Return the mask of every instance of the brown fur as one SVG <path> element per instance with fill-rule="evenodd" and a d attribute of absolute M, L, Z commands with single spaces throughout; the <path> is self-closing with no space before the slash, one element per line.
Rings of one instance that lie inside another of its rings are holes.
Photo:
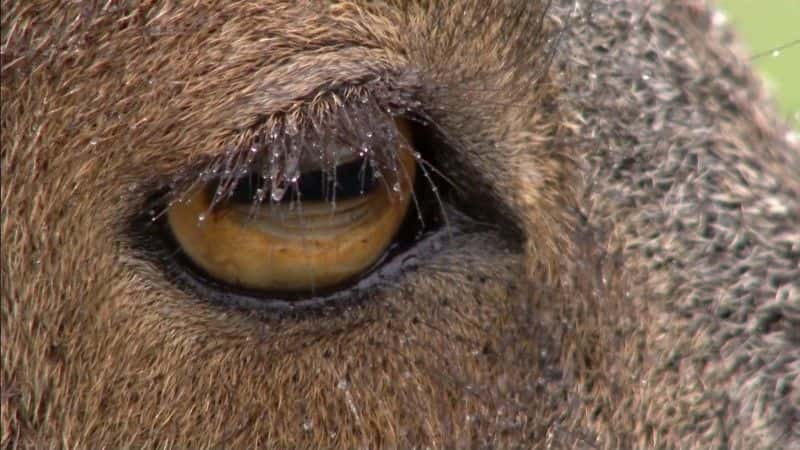
<path fill-rule="evenodd" d="M 799 448 L 800 413 L 800 153 L 787 142 L 746 61 L 732 46 L 729 31 L 713 27 L 705 3 L 625 1 L 544 4 L 536 1 L 455 1 L 428 6 L 401 2 L 312 3 L 239 0 L 186 7 L 153 3 L 2 1 L 2 447 L 16 448 L 479 448 Z M 176 284 L 129 231 L 152 194 L 174 178 L 237 146 L 263 119 L 302 120 L 362 98 L 423 114 L 445 136 L 438 162 L 463 193 L 464 216 L 450 207 L 456 232 L 448 244 L 364 303 L 323 313 L 285 316 L 228 309 Z M 476 226 L 476 218 L 503 226 Z"/>

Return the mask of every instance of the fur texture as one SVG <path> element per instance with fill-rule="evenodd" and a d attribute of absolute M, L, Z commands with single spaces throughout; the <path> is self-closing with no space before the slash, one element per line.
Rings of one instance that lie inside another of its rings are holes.
<path fill-rule="evenodd" d="M 2 2 L 2 447 L 7 448 L 800 448 L 800 151 L 792 146 L 729 31 L 712 26 L 708 5 L 700 1 L 610 1 L 292 2 L 242 0 L 181 6 L 165 2 Z M 394 113 L 419 117 L 439 136 L 429 159 L 457 185 L 444 203 L 453 231 L 451 239 L 357 304 L 311 314 L 277 314 L 225 307 L 176 282 L 157 253 L 141 247 L 151 230 L 136 227 L 154 195 L 166 189 L 178 195 L 184 180 L 246 144 L 265 123 L 328 124 L 358 102 L 371 102 Z"/>

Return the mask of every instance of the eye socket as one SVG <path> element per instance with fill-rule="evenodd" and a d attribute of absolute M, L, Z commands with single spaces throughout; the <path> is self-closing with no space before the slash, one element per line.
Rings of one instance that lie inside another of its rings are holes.
<path fill-rule="evenodd" d="M 182 201 L 174 203 L 167 211 L 167 225 L 175 241 L 191 262 L 217 281 L 252 291 L 271 293 L 278 292 L 298 293 L 333 288 L 361 276 L 380 261 L 394 240 L 409 210 L 417 168 L 415 154 L 402 139 L 396 139 L 398 149 L 382 149 L 382 158 L 349 149 L 332 151 L 335 161 L 329 166 L 315 154 L 300 160 L 295 174 L 288 185 L 276 186 L 259 173 L 250 172 L 239 178 L 224 200 L 215 203 L 219 182 L 210 182 L 190 192 Z M 404 135 L 409 131 L 401 121 L 397 127 Z"/>

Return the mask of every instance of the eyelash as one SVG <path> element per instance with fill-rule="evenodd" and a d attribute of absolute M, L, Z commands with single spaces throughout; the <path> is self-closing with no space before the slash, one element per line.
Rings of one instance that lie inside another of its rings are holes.
<path fill-rule="evenodd" d="M 182 200 L 186 193 L 200 185 L 215 181 L 218 187 L 215 193 L 212 208 L 232 193 L 238 180 L 247 175 L 254 173 L 262 175 L 263 181 L 272 182 L 279 178 L 284 178 L 293 171 L 291 165 L 310 150 L 324 156 L 325 143 L 334 142 L 345 148 L 356 149 L 366 157 L 388 156 L 391 164 L 396 167 L 397 155 L 390 149 L 395 149 L 399 140 L 403 139 L 392 122 L 393 117 L 402 117 L 416 124 L 428 125 L 430 121 L 416 102 L 407 99 L 395 98 L 391 101 L 380 102 L 361 91 L 344 90 L 341 94 L 332 93 L 326 101 L 320 101 L 311 107 L 260 119 L 258 123 L 241 133 L 229 149 L 217 157 L 176 174 L 169 183 L 161 185 L 162 197 L 157 199 L 155 206 L 161 207 L 153 217 L 154 222 L 172 203 Z M 434 166 L 418 152 L 415 156 L 425 178 L 435 187 L 433 172 L 437 172 Z M 336 162 L 329 158 L 325 161 L 332 172 Z"/>
<path fill-rule="evenodd" d="M 417 153 L 415 157 L 422 176 L 418 177 L 412 192 L 414 213 L 410 212 L 405 222 L 418 221 L 415 227 L 402 226 L 401 230 L 414 229 L 414 236 L 402 235 L 401 244 L 396 244 L 366 273 L 351 286 L 328 293 L 322 292 L 305 299 L 298 297 L 264 298 L 262 294 L 232 287 L 206 276 L 178 249 L 165 226 L 163 219 L 164 212 L 175 202 L 180 202 L 191 188 L 214 182 L 216 186 L 210 210 L 233 194 L 238 183 L 253 173 L 260 174 L 264 182 L 271 185 L 277 182 L 285 193 L 296 169 L 298 161 L 304 151 L 321 152 L 322 143 L 332 139 L 340 145 L 359 149 L 368 157 L 397 158 L 395 152 L 386 149 L 396 149 L 398 140 L 403 138 L 394 126 L 393 117 L 403 114 L 418 124 L 425 124 L 424 114 L 410 114 L 408 109 L 385 107 L 371 99 L 358 99 L 330 109 L 327 114 L 318 114 L 316 122 L 298 120 L 299 115 L 286 115 L 266 120 L 252 132 L 244 145 L 237 146 L 193 173 L 189 170 L 152 199 L 157 206 L 149 208 L 148 221 L 158 228 L 161 242 L 174 250 L 167 255 L 162 251 L 159 258 L 175 282 L 206 298 L 246 309 L 290 310 L 314 308 L 324 305 L 346 305 L 372 295 L 378 286 L 396 281 L 405 271 L 404 260 L 414 258 L 396 258 L 408 252 L 413 243 L 429 242 L 436 247 L 442 247 L 440 241 L 454 232 L 448 223 L 442 192 L 438 186 L 442 180 L 433 164 Z M 264 207 L 255 198 L 253 208 Z M 336 162 L 326 161 L 332 170 Z"/>

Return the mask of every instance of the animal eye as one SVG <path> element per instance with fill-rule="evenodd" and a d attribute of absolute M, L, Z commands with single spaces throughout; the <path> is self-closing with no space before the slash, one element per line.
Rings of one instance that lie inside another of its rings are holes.
<path fill-rule="evenodd" d="M 282 174 L 281 182 L 259 170 L 249 170 L 228 184 L 227 192 L 220 201 L 219 194 L 225 182 L 219 179 L 207 181 L 170 206 L 166 215 L 167 226 L 179 248 L 197 268 L 216 281 L 250 291 L 270 293 L 280 292 L 299 293 L 331 289 L 356 279 L 378 264 L 396 238 L 411 204 L 417 163 L 414 152 L 403 139 L 394 139 L 395 147 L 366 152 L 331 144 L 321 152 L 306 152 L 296 158 L 293 169 Z"/>

